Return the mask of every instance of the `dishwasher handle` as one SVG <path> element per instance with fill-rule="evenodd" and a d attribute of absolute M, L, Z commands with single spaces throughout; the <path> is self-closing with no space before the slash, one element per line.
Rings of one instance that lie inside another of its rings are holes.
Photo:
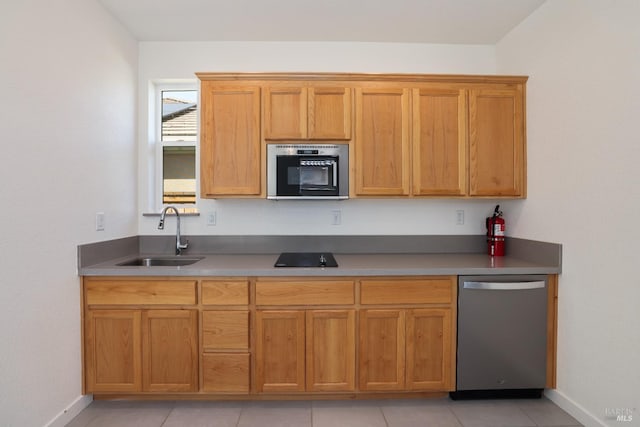
<path fill-rule="evenodd" d="M 521 290 L 540 289 L 545 287 L 545 281 L 512 282 L 490 282 L 470 281 L 466 281 L 462 284 L 464 289 L 487 290 Z"/>

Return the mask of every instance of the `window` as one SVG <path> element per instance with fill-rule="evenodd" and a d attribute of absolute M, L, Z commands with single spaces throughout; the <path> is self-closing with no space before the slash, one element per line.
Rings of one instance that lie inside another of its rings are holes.
<path fill-rule="evenodd" d="M 162 116 L 161 137 L 162 141 L 195 141 L 197 133 L 197 91 L 193 90 L 161 90 L 162 108 Z"/>
<path fill-rule="evenodd" d="M 196 200 L 195 159 L 195 146 L 189 146 L 163 145 L 163 155 L 162 204 L 195 204 Z"/>
<path fill-rule="evenodd" d="M 159 139 L 156 152 L 157 162 L 156 196 L 160 206 L 169 205 L 175 205 L 184 212 L 189 212 L 195 210 L 196 196 L 196 155 L 198 95 L 196 89 L 178 89 L 158 87 L 157 93 L 160 102 L 159 115 Z"/>

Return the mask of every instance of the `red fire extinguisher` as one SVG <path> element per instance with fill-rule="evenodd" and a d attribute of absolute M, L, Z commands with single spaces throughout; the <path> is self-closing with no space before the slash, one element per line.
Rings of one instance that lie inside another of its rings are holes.
<path fill-rule="evenodd" d="M 492 217 L 487 217 L 486 220 L 487 233 L 488 253 L 491 256 L 504 256 L 505 252 L 505 221 L 499 208 L 497 204 Z"/>

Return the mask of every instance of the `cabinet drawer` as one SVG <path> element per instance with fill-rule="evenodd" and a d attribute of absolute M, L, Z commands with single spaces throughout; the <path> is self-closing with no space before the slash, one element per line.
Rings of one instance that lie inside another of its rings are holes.
<path fill-rule="evenodd" d="M 134 305 L 138 304 L 153 305 L 192 305 L 196 303 L 196 280 L 173 280 L 169 281 L 155 280 L 125 280 L 93 279 L 85 281 L 85 296 L 87 305 Z"/>
<path fill-rule="evenodd" d="M 308 281 L 282 282 L 260 281 L 256 283 L 256 304 L 261 305 L 329 305 L 350 304 L 354 304 L 354 283 L 351 281 Z"/>
<path fill-rule="evenodd" d="M 249 344 L 249 311 L 203 311 L 202 316 L 203 346 L 205 350 L 212 349 L 247 349 Z"/>
<path fill-rule="evenodd" d="M 426 304 L 430 303 L 435 304 L 447 304 L 452 302 L 454 280 L 447 277 L 445 278 L 407 280 L 362 280 L 360 295 L 362 304 Z"/>
<path fill-rule="evenodd" d="M 249 301 L 248 281 L 244 280 L 224 281 L 209 281 L 207 280 L 202 282 L 202 303 L 206 305 L 247 305 Z"/>
<path fill-rule="evenodd" d="M 203 391 L 210 392 L 228 392 L 249 393 L 250 361 L 250 355 L 247 353 L 211 353 L 203 355 Z"/>

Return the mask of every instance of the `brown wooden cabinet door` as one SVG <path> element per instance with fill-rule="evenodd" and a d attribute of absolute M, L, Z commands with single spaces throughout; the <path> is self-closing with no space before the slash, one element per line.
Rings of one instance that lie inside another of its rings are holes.
<path fill-rule="evenodd" d="M 477 89 L 470 91 L 469 102 L 469 140 L 470 196 L 501 196 L 524 197 L 524 159 L 525 153 L 524 144 L 524 109 L 522 87 L 515 88 Z"/>
<path fill-rule="evenodd" d="M 409 195 L 409 89 L 359 88 L 356 91 L 355 181 L 355 189 L 356 195 Z"/>
<path fill-rule="evenodd" d="M 250 387 L 249 320 L 249 310 L 203 310 L 201 320 L 202 354 L 202 391 L 211 392 L 235 393 L 248 394 Z M 221 300 L 228 300 L 234 302 L 241 300 L 246 302 L 247 283 L 243 281 L 203 281 L 203 301 L 206 284 L 209 289 L 209 301 L 217 303 Z"/>
<path fill-rule="evenodd" d="M 260 88 L 239 86 L 233 87 L 216 85 L 215 82 L 203 81 L 201 85 L 201 120 L 200 151 L 201 164 L 200 177 L 201 194 L 203 198 L 237 195 L 260 195 L 262 170 L 260 135 Z"/>
<path fill-rule="evenodd" d="M 257 310 L 256 315 L 256 383 L 258 392 L 272 392 L 305 391 L 305 312 L 300 310 L 278 310 L 268 311 Z"/>
<path fill-rule="evenodd" d="M 466 191 L 466 135 L 467 125 L 466 121 L 467 113 L 466 91 L 462 89 L 424 88 L 413 90 L 412 96 L 413 104 L 413 129 L 412 138 L 413 172 L 412 191 L 414 195 L 464 195 Z"/>
<path fill-rule="evenodd" d="M 306 391 L 353 391 L 355 387 L 355 310 L 311 310 L 306 312 Z"/>
<path fill-rule="evenodd" d="M 265 89 L 264 106 L 264 138 L 269 140 L 351 140 L 351 89 L 342 87 L 269 87 Z"/>
<path fill-rule="evenodd" d="M 405 386 L 405 315 L 404 310 L 390 309 L 384 309 L 360 310 L 359 386 L 362 391 L 383 390 L 402 390 Z"/>
<path fill-rule="evenodd" d="M 84 278 L 85 286 L 85 303 L 90 306 L 109 305 L 145 305 L 149 306 L 164 305 L 192 305 L 196 303 L 196 290 L 197 282 L 193 280 L 160 279 L 156 278 L 124 279 L 116 277 L 102 278 Z"/>
<path fill-rule="evenodd" d="M 245 305 L 249 304 L 249 284 L 247 280 L 243 279 L 239 280 L 202 280 L 202 291 L 201 300 L 202 304 L 207 305 L 225 306 L 232 305 Z"/>
<path fill-rule="evenodd" d="M 85 332 L 85 363 L 86 389 L 87 393 L 98 392 L 140 392 L 142 388 L 141 357 L 140 353 L 141 343 L 141 315 L 139 310 L 89 310 L 87 314 Z"/>
<path fill-rule="evenodd" d="M 236 393 L 248 394 L 250 389 L 250 353 L 205 353 L 203 356 L 202 374 L 203 380 L 202 391 L 209 392 Z"/>
<path fill-rule="evenodd" d="M 202 346 L 204 350 L 228 350 L 249 349 L 249 311 L 245 310 L 202 310 Z"/>
<path fill-rule="evenodd" d="M 414 390 L 453 390 L 451 375 L 452 355 L 451 309 L 413 309 L 407 311 L 407 338 L 406 358 L 407 372 L 407 389 Z"/>
<path fill-rule="evenodd" d="M 143 390 L 148 391 L 166 392 L 189 391 L 198 391 L 198 359 L 197 310 L 142 310 L 142 356 L 144 369 L 143 374 Z"/>
<path fill-rule="evenodd" d="M 312 87 L 308 89 L 308 138 L 319 140 L 351 140 L 351 116 L 352 112 L 351 89 L 342 87 Z"/>
<path fill-rule="evenodd" d="M 352 304 L 355 302 L 354 290 L 354 284 L 353 280 L 338 280 L 334 279 L 326 280 L 310 280 L 298 279 L 291 281 L 277 280 L 267 280 L 259 279 L 256 283 L 256 304 L 261 305 L 275 305 L 279 306 L 294 305 L 329 305 Z"/>
<path fill-rule="evenodd" d="M 265 87 L 264 106 L 264 135 L 265 139 L 276 140 L 282 140 L 293 139 L 298 140 L 307 138 L 307 89 L 302 87 Z"/>

